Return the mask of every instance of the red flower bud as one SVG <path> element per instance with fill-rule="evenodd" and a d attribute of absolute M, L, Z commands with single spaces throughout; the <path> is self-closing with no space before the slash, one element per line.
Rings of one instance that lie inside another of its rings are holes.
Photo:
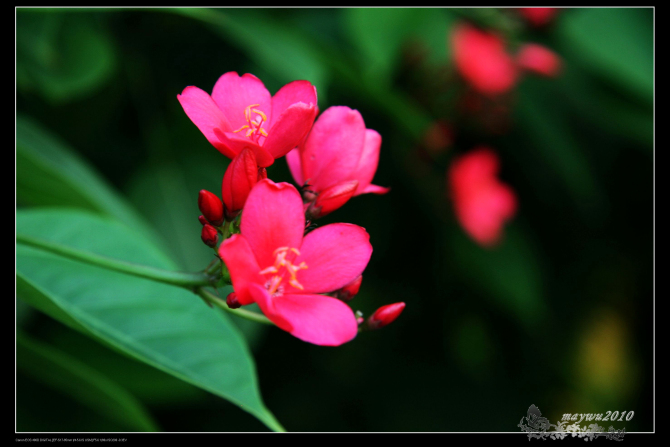
<path fill-rule="evenodd" d="M 344 205 L 355 193 L 358 186 L 358 180 L 351 180 L 334 185 L 319 193 L 315 201 L 308 207 L 308 214 L 311 219 L 323 217 L 338 208 Z"/>
<path fill-rule="evenodd" d="M 202 215 L 201 214 L 198 218 L 199 221 L 203 226 L 209 223 L 206 218 Z"/>
<path fill-rule="evenodd" d="M 354 298 L 357 294 L 360 288 L 362 281 L 362 275 L 359 275 L 355 280 L 345 286 L 337 292 L 337 298 L 345 302 L 347 302 Z"/>
<path fill-rule="evenodd" d="M 216 229 L 212 226 L 208 224 L 205 224 L 202 229 L 201 236 L 202 241 L 207 245 L 211 247 L 215 246 L 218 240 L 218 233 Z"/>
<path fill-rule="evenodd" d="M 241 306 L 240 302 L 239 301 L 235 292 L 231 292 L 226 298 L 226 302 L 229 308 L 234 309 L 240 308 Z"/>
<path fill-rule="evenodd" d="M 552 51 L 542 45 L 534 44 L 525 44 L 520 49 L 516 57 L 517 63 L 521 68 L 533 73 L 549 77 L 555 77 L 560 72 L 561 66 L 561 59 Z"/>
<path fill-rule="evenodd" d="M 244 148 L 231 162 L 224 175 L 222 186 L 222 195 L 226 210 L 226 219 L 232 220 L 242 209 L 253 186 L 257 183 L 259 174 L 255 156 L 252 150 L 248 148 Z"/>
<path fill-rule="evenodd" d="M 201 190 L 198 199 L 198 206 L 204 217 L 214 226 L 219 226 L 223 224 L 223 205 L 220 199 L 214 194 L 205 190 Z"/>
<path fill-rule="evenodd" d="M 380 307 L 372 316 L 370 316 L 367 321 L 368 328 L 372 330 L 381 328 L 391 323 L 401 314 L 405 307 L 405 302 L 400 302 Z"/>

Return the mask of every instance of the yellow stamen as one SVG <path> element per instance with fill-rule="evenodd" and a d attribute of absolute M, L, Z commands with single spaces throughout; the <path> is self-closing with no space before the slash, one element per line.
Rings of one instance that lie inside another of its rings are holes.
<path fill-rule="evenodd" d="M 262 120 L 263 121 L 267 121 L 267 116 L 262 111 L 255 109 L 253 109 L 251 110 L 261 116 Z"/>
<path fill-rule="evenodd" d="M 244 109 L 244 113 L 246 124 L 232 132 L 236 133 L 248 128 L 245 137 L 251 137 L 255 134 L 257 134 L 255 138 L 257 143 L 261 135 L 267 138 L 268 134 L 262 126 L 262 125 L 267 119 L 267 115 L 263 111 L 254 108 L 261 104 L 253 104 L 248 106 Z M 252 112 L 258 115 L 252 121 Z"/>
<path fill-rule="evenodd" d="M 277 273 L 278 271 L 278 270 L 275 266 L 271 266 L 261 271 L 260 274 L 265 275 L 263 274 L 273 273 Z"/>
<path fill-rule="evenodd" d="M 268 291 L 272 296 L 277 290 L 282 281 L 282 277 L 278 276 L 273 276 L 271 280 L 270 287 Z"/>
<path fill-rule="evenodd" d="M 243 126 L 238 129 L 232 132 L 236 133 L 239 132 L 244 129 L 246 128 L 250 128 L 249 127 L 248 125 L 245 125 Z"/>
<path fill-rule="evenodd" d="M 304 288 L 297 280 L 293 279 L 289 280 L 289 282 L 290 286 L 291 285 L 295 288 L 302 290 L 304 290 Z"/>
<path fill-rule="evenodd" d="M 287 247 L 279 247 L 272 252 L 275 257 L 274 264 L 260 271 L 260 275 L 275 274 L 266 285 L 270 294 L 275 294 L 279 288 L 284 275 L 279 274 L 279 268 L 284 267 L 289 276 L 288 281 L 290 285 L 299 290 L 305 290 L 301 283 L 297 279 L 297 271 L 308 268 L 307 264 L 303 261 L 298 265 L 293 264 L 292 261 L 286 259 L 287 255 L 292 253 L 299 257 L 300 252 L 297 248 Z"/>

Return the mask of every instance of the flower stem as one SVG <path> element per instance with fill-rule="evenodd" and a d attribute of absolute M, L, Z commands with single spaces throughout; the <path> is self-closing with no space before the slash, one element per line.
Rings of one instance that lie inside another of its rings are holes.
<path fill-rule="evenodd" d="M 231 222 L 226 220 L 222 228 L 222 241 L 224 241 L 229 237 L 230 233 L 230 228 Z"/>
<path fill-rule="evenodd" d="M 275 324 L 263 315 L 243 309 L 233 309 L 229 308 L 226 302 L 211 292 L 201 287 L 196 290 L 197 294 L 207 302 L 212 304 L 234 315 L 259 323 L 273 325 Z"/>
<path fill-rule="evenodd" d="M 33 238 L 25 235 L 17 234 L 16 239 L 17 243 L 19 243 L 92 265 L 148 279 L 178 286 L 187 287 L 209 285 L 212 278 L 208 275 L 204 273 L 176 272 L 131 263 L 76 249 L 63 245 Z"/>

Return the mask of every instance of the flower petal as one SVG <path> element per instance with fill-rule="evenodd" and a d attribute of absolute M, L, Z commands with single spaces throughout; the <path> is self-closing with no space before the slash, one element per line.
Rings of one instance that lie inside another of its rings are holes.
<path fill-rule="evenodd" d="M 501 238 L 505 221 L 509 220 L 516 212 L 517 204 L 516 195 L 512 189 L 498 180 L 496 176 L 500 165 L 499 159 L 495 152 L 486 147 L 479 147 L 460 157 L 453 162 L 449 169 L 449 179 L 456 217 L 467 233 L 482 246 L 489 247 L 495 245 Z"/>
<path fill-rule="evenodd" d="M 212 99 L 209 94 L 195 86 L 188 86 L 177 97 L 187 115 L 191 120 L 205 136 L 211 144 L 216 146 L 218 139 L 215 133 L 215 128 L 223 132 L 232 130 L 230 125 L 223 113 Z M 221 152 L 230 157 L 230 155 L 223 151 Z"/>
<path fill-rule="evenodd" d="M 274 122 L 268 131 L 268 135 L 263 144 L 264 149 L 274 156 L 275 159 L 285 155 L 291 150 L 300 144 L 312 127 L 316 114 L 316 110 L 314 104 L 296 103 L 285 109 Z"/>
<path fill-rule="evenodd" d="M 554 77 L 558 75 L 561 69 L 562 62 L 559 56 L 549 49 L 541 45 L 530 43 L 522 46 L 519 50 L 516 56 L 517 64 L 523 69 L 547 77 Z"/>
<path fill-rule="evenodd" d="M 261 81 L 253 75 L 248 73 L 240 77 L 236 72 L 229 72 L 222 75 L 215 84 L 212 94 L 212 98 L 221 110 L 232 127 L 231 131 L 237 130 L 243 126 L 248 124 L 245 115 L 245 109 L 251 105 L 258 105 L 253 108 L 264 112 L 267 118 L 267 122 L 271 122 L 271 114 L 272 102 L 270 94 Z M 258 115 L 252 112 L 251 119 L 255 119 Z"/>
<path fill-rule="evenodd" d="M 301 340 L 321 346 L 338 346 L 351 340 L 357 336 L 358 327 L 354 313 L 346 304 L 337 299 L 320 295 L 298 294 L 290 294 L 271 297 L 264 288 L 255 285 L 250 288 L 252 295 L 265 315 L 282 329 L 287 331 Z"/>
<path fill-rule="evenodd" d="M 364 146 L 355 173 L 355 178 L 360 182 L 354 195 L 358 195 L 363 194 L 366 187 L 371 183 L 378 166 L 379 157 L 381 142 L 381 137 L 378 132 L 371 129 L 366 129 Z"/>
<path fill-rule="evenodd" d="M 220 245 L 219 249 L 219 253 L 229 270 L 232 282 L 240 304 L 246 305 L 255 301 L 249 293 L 249 284 L 263 284 L 265 280 L 260 273 L 260 269 L 250 246 L 245 238 L 239 234 L 235 234 Z"/>
<path fill-rule="evenodd" d="M 389 187 L 384 187 L 372 184 L 371 184 L 367 186 L 366 186 L 360 194 L 370 193 L 379 194 L 385 194 L 389 192 L 391 188 Z"/>
<path fill-rule="evenodd" d="M 275 258 L 274 252 L 277 248 L 284 247 L 298 248 L 301 246 L 305 225 L 304 209 L 302 200 L 296 188 L 288 183 L 275 183 L 268 179 L 264 179 L 257 183 L 250 192 L 243 210 L 241 220 L 241 233 L 247 240 L 255 256 L 259 266 L 264 269 L 274 264 Z"/>
<path fill-rule="evenodd" d="M 359 112 L 344 106 L 335 106 L 327 109 L 316 121 L 301 150 L 301 155 L 304 180 L 312 185 L 314 190 L 319 191 L 339 182 L 351 179 L 361 157 L 365 140 L 365 124 Z"/>
<path fill-rule="evenodd" d="M 473 26 L 466 24 L 462 24 L 455 27 L 452 33 L 452 42 L 455 64 L 462 75 L 472 86 L 483 94 L 494 95 L 503 93 L 510 89 L 516 81 L 517 71 L 513 59 L 506 53 L 504 41 L 498 35 L 481 31 Z"/>
<path fill-rule="evenodd" d="M 299 149 L 295 148 L 286 154 L 286 160 L 289 167 L 291 173 L 296 183 L 301 187 L 304 183 L 302 175 L 302 169 Z"/>
<path fill-rule="evenodd" d="M 308 105 L 317 105 L 317 94 L 316 89 L 309 81 L 299 80 L 287 84 L 280 89 L 272 98 L 272 114 L 273 120 L 270 124 L 270 127 L 283 112 L 293 104 L 301 102 Z"/>
<path fill-rule="evenodd" d="M 348 284 L 361 274 L 366 267 L 372 254 L 372 247 L 369 241 L 369 234 L 360 226 L 344 223 L 337 223 L 318 228 L 306 235 L 300 248 L 301 254 L 295 259 L 294 264 L 298 265 L 304 261 L 308 268 L 297 272 L 297 279 L 304 288 L 304 293 L 326 293 L 334 291 Z"/>
<path fill-rule="evenodd" d="M 259 167 L 267 167 L 273 164 L 274 160 L 274 157 L 261 147 L 250 139 L 235 133 L 230 132 L 224 133 L 215 128 L 214 132 L 218 140 L 218 145 L 215 145 L 223 154 L 222 147 L 234 155 L 228 157 L 232 159 L 246 147 L 252 149 Z"/>

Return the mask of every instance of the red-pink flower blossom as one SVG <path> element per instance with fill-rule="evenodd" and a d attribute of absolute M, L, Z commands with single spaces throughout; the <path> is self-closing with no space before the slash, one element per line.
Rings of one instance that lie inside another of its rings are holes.
<path fill-rule="evenodd" d="M 287 161 L 295 181 L 300 185 L 309 184 L 307 189 L 322 209 L 314 217 L 320 217 L 343 205 L 351 197 L 366 193 L 385 194 L 390 189 L 371 184 L 378 165 L 381 142 L 381 137 L 375 130 L 367 129 L 360 113 L 345 106 L 335 106 L 326 109 L 316 121 L 310 133 L 300 146 L 287 154 Z"/>
<path fill-rule="evenodd" d="M 495 245 L 501 239 L 503 224 L 516 213 L 517 201 L 514 191 L 507 185 L 500 182 L 496 176 L 499 170 L 499 159 L 495 152 L 485 146 L 475 149 L 453 161 L 449 169 L 449 182 L 451 195 L 454 203 L 456 217 L 467 233 L 480 245 L 488 247 Z"/>
<path fill-rule="evenodd" d="M 346 286 L 359 276 L 366 267 L 372 252 L 368 233 L 359 226 L 343 223 L 327 225 L 316 229 L 304 236 L 305 222 L 303 203 L 298 191 L 289 183 L 275 183 L 265 178 L 256 184 L 247 199 L 241 219 L 241 232 L 224 241 L 219 248 L 219 253 L 230 271 L 231 278 L 239 304 L 246 305 L 256 301 L 264 314 L 279 327 L 302 340 L 319 345 L 337 346 L 353 339 L 357 332 L 357 321 L 352 309 L 338 299 L 320 294 L 332 292 Z"/>
<path fill-rule="evenodd" d="M 501 37 L 492 33 L 482 31 L 468 24 L 460 24 L 455 27 L 451 35 L 451 42 L 456 66 L 460 73 L 473 88 L 486 95 L 497 95 L 506 92 L 513 86 L 517 79 L 517 71 L 513 58 L 506 52 L 505 43 Z"/>
<path fill-rule="evenodd" d="M 315 87 L 309 81 L 295 81 L 283 86 L 273 97 L 258 78 L 248 73 L 240 76 L 235 72 L 229 72 L 222 75 L 216 83 L 211 96 L 201 89 L 194 86 L 187 87 L 177 97 L 188 116 L 214 147 L 231 159 L 245 147 L 252 148 L 260 167 L 266 167 L 298 145 L 309 131 L 318 112 L 317 105 L 317 96 Z"/>
<path fill-rule="evenodd" d="M 551 77 L 557 76 L 560 72 L 562 63 L 560 57 L 555 53 L 542 45 L 532 43 L 521 46 L 516 56 L 516 60 L 519 67 L 530 72 L 544 76 Z"/>
<path fill-rule="evenodd" d="M 544 26 L 551 22 L 555 16 L 558 12 L 558 8 L 540 7 L 527 7 L 523 8 L 519 8 L 519 11 L 522 16 L 535 27 L 539 27 Z"/>

